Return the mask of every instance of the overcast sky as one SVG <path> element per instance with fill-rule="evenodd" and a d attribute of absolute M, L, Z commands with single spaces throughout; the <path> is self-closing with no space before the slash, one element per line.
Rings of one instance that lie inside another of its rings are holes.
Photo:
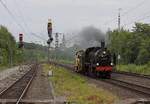
<path fill-rule="evenodd" d="M 2 0 L 11 12 L 15 17 L 15 21 L 8 13 L 4 7 L 0 4 L 0 24 L 7 26 L 10 32 L 14 33 L 13 34 L 16 38 L 17 41 L 18 39 L 18 34 L 21 33 L 25 33 L 25 41 L 31 42 L 31 41 L 35 42 L 36 41 L 43 41 L 29 34 L 29 32 L 33 32 L 47 40 L 47 22 L 49 18 L 51 18 L 53 22 L 53 26 L 54 32 L 58 32 L 70 34 L 80 30 L 84 27 L 89 26 L 94 26 L 100 29 L 105 32 L 108 28 L 113 29 L 117 28 L 117 22 L 118 8 L 122 8 L 121 13 L 122 14 L 121 18 L 121 25 L 127 28 L 131 29 L 132 24 L 133 25 L 134 21 L 137 21 L 149 23 L 150 21 L 150 17 L 149 18 L 146 16 L 150 16 L 150 4 L 150 0 Z M 16 26 L 16 21 L 24 27 L 25 31 L 17 25 Z M 125 24 L 129 24 L 127 25 L 125 26 Z"/>

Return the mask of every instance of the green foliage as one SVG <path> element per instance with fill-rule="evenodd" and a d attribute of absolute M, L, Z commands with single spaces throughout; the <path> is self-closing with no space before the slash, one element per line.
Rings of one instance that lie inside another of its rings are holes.
<path fill-rule="evenodd" d="M 117 68 L 119 71 L 122 71 L 135 73 L 147 75 L 150 75 L 150 63 L 146 65 L 137 65 L 133 64 L 123 65 L 118 65 Z"/>
<path fill-rule="evenodd" d="M 2 26 L 0 26 L 0 64 L 1 68 L 3 66 L 9 66 L 11 61 L 11 59 L 13 63 L 11 64 L 15 65 L 19 63 L 25 62 L 31 60 L 40 59 L 38 60 L 45 59 L 47 54 L 46 47 L 44 46 L 32 43 L 24 43 L 24 49 L 22 50 L 23 49 L 18 49 L 18 46 L 15 39 L 12 35 L 7 29 L 6 27 Z"/>
<path fill-rule="evenodd" d="M 8 65 L 6 64 L 10 63 L 10 57 L 11 59 L 10 55 L 13 56 L 14 56 L 14 58 L 12 56 L 12 60 L 13 59 L 15 60 L 16 48 L 16 42 L 14 38 L 11 34 L 7 29 L 6 27 L 2 26 L 0 26 L 0 65 Z"/>
<path fill-rule="evenodd" d="M 42 50 L 38 49 L 24 49 L 24 55 L 23 56 L 25 61 L 33 60 L 37 60 L 36 59 L 40 61 L 46 60 L 47 56 L 47 51 Z"/>
<path fill-rule="evenodd" d="M 81 48 L 77 45 L 74 45 L 74 46 L 67 48 L 63 49 L 53 50 L 49 53 L 52 55 L 50 55 L 52 59 L 61 60 L 66 60 L 71 62 L 75 59 L 74 58 L 76 51 L 80 49 Z"/>
<path fill-rule="evenodd" d="M 130 31 L 122 29 L 119 32 L 118 30 L 110 31 L 108 33 L 109 37 L 108 42 L 108 46 L 111 51 L 117 54 L 119 54 L 121 55 L 121 59 L 120 62 L 124 64 L 144 64 L 148 63 L 149 60 L 150 62 L 150 25 L 148 24 L 136 23 L 135 26 L 132 31 Z"/>

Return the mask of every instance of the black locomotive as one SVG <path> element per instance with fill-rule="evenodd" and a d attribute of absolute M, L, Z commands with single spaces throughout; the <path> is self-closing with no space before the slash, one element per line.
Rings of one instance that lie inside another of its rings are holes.
<path fill-rule="evenodd" d="M 94 76 L 102 77 L 105 78 L 109 78 L 111 77 L 111 73 L 115 65 L 114 64 L 116 60 L 115 57 L 114 53 L 113 55 L 112 55 L 109 50 L 105 47 L 105 43 L 103 42 L 101 42 L 101 47 L 92 47 L 88 48 L 84 51 L 85 50 L 81 50 L 76 53 L 76 60 L 75 71 L 82 73 L 87 74 Z"/>

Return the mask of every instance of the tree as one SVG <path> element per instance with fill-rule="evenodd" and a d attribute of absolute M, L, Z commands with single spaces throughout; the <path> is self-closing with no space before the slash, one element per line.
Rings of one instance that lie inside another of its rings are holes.
<path fill-rule="evenodd" d="M 2 26 L 0 26 L 0 46 L 1 52 L 0 56 L 1 54 L 1 59 L 4 59 L 2 60 L 1 60 L 1 64 L 5 64 L 9 63 L 14 59 L 16 58 L 12 56 L 15 56 L 16 50 L 16 42 L 14 38 L 9 31 L 8 31 L 6 27 Z"/>
<path fill-rule="evenodd" d="M 109 35 L 108 44 L 109 42 L 108 46 L 112 53 L 113 52 L 117 54 L 120 54 L 122 59 L 121 60 L 122 63 L 124 64 L 133 63 L 140 64 L 144 64 L 148 63 L 149 60 L 150 62 L 150 25 L 148 24 L 136 23 L 132 31 L 121 29 L 122 30 L 118 32 L 118 30 L 109 31 L 108 33 Z"/>

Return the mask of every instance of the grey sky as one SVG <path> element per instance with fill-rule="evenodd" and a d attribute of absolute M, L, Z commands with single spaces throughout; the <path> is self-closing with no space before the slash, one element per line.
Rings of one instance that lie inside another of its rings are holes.
<path fill-rule="evenodd" d="M 118 8 L 122 8 L 122 14 L 126 12 L 126 11 L 130 11 L 129 13 L 125 14 L 122 18 L 121 24 L 123 25 L 131 23 L 131 25 L 127 25 L 126 28 L 131 28 L 133 22 L 138 20 L 139 19 L 147 16 L 150 15 L 150 0 L 146 0 L 140 5 L 135 9 L 134 7 L 140 3 L 145 0 L 2 0 L 7 6 L 15 16 L 15 17 L 20 24 L 24 27 L 28 34 L 28 32 L 28 30 L 25 25 L 22 21 L 23 20 L 25 21 L 27 25 L 33 33 L 35 33 L 46 39 L 47 39 L 47 33 L 46 29 L 47 23 L 48 18 L 51 18 L 53 22 L 53 26 L 54 32 L 70 33 L 73 31 L 79 30 L 86 26 L 92 25 L 100 29 L 105 32 L 108 28 L 112 29 L 117 28 L 117 22 Z M 22 29 L 18 27 L 14 21 L 1 4 L 0 5 L 0 24 L 7 26 L 8 28 L 13 34 L 16 38 L 17 41 L 18 39 L 18 34 L 20 33 L 24 33 Z M 43 41 L 31 35 L 27 35 L 25 34 L 25 41 L 29 41 L 27 42 L 34 41 Z M 146 18 L 146 19 L 140 21 L 150 23 L 150 18 Z M 111 19 L 115 20 L 113 22 L 109 23 L 107 22 L 113 20 Z M 130 9 L 134 8 L 133 10 Z"/>

